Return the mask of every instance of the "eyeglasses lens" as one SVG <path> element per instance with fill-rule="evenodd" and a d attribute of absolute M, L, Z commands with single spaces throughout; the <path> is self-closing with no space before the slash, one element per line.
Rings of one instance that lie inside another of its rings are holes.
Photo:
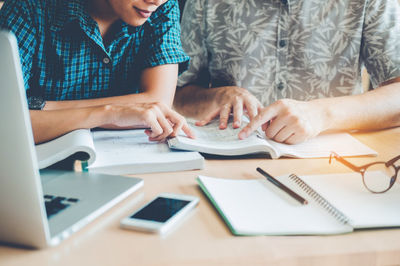
<path fill-rule="evenodd" d="M 364 183 L 368 189 L 374 192 L 378 193 L 382 192 L 386 190 L 390 187 L 392 178 L 396 173 L 395 168 L 392 166 L 386 167 L 385 163 L 377 163 L 372 165 L 367 168 L 364 174 Z"/>

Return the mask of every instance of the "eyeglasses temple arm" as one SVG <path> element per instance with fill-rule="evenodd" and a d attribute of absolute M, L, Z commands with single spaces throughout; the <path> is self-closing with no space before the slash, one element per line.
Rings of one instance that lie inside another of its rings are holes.
<path fill-rule="evenodd" d="M 397 156 L 385 163 L 386 166 L 390 166 L 394 164 L 396 161 L 400 159 L 400 155 L 398 156 Z"/>
<path fill-rule="evenodd" d="M 334 158 L 340 162 L 354 171 L 359 172 L 360 172 L 360 168 L 354 165 L 343 158 L 335 153 L 332 153 L 330 157 L 330 163 L 331 161 L 332 156 Z"/>

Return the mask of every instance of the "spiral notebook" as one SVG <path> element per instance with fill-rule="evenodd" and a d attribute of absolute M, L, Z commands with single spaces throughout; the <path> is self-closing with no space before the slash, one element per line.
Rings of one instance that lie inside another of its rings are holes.
<path fill-rule="evenodd" d="M 362 229 L 396 227 L 400 227 L 400 184 L 396 183 L 388 192 L 381 194 L 372 194 L 365 189 L 360 175 L 356 173 L 343 174 L 313 175 L 300 177 L 293 174 L 277 177 L 277 179 L 309 201 L 308 205 L 302 205 L 265 179 L 243 180 L 217 178 L 213 177 L 199 176 L 197 180 L 200 186 L 224 220 L 234 235 L 323 235 L 349 233 L 356 229 Z"/>

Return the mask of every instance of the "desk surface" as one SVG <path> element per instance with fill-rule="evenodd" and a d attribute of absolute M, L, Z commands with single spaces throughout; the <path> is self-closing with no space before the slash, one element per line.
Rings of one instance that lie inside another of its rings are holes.
<path fill-rule="evenodd" d="M 322 236 L 272 236 L 238 237 L 233 236 L 196 184 L 195 177 L 199 174 L 228 178 L 252 179 L 261 177 L 255 170 L 257 166 L 267 169 L 271 174 L 280 175 L 292 172 L 299 174 L 312 174 L 342 172 L 349 171 L 338 163 L 329 166 L 328 159 L 282 159 L 276 160 L 260 159 L 227 160 L 207 159 L 204 170 L 169 173 L 138 175 L 145 180 L 144 188 L 132 195 L 85 228 L 56 247 L 38 251 L 19 249 L 0 245 L 0 265 L 94 265 L 98 266 L 105 265 L 218 265 L 222 263 L 229 265 L 268 265 L 328 265 L 400 265 L 400 229 L 372 230 L 357 231 L 346 235 Z M 200 204 L 174 232 L 164 237 L 157 235 L 119 229 L 119 220 L 130 213 L 141 204 L 162 192 L 186 193 L 200 197 Z M 357 164 L 366 163 L 377 159 L 386 160 L 400 154 L 400 127 L 377 132 L 353 134 L 361 141 L 379 152 L 378 158 L 368 157 L 350 159 Z"/>

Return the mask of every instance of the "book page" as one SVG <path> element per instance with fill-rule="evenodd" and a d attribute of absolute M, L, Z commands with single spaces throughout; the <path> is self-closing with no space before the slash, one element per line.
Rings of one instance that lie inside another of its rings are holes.
<path fill-rule="evenodd" d="M 248 119 L 244 116 L 241 128 L 233 129 L 231 120 L 226 129 L 222 130 L 219 129 L 219 120 L 215 119 L 210 124 L 200 127 L 194 125 L 195 120 L 188 119 L 188 122 L 196 136 L 196 140 L 180 135 L 167 141 L 171 148 L 190 150 L 219 155 L 241 155 L 261 152 L 270 154 L 273 159 L 283 156 L 302 158 L 318 158 L 329 157 L 332 151 L 334 151 L 342 156 L 378 155 L 376 152 L 347 133 L 323 133 L 303 143 L 292 145 L 276 142 L 266 138 L 265 133 L 259 129 L 257 130 L 247 138 L 243 140 L 238 139 L 238 133 L 248 124 Z"/>
<path fill-rule="evenodd" d="M 352 220 L 352 223 L 355 228 L 372 228 L 377 227 L 400 226 L 400 185 L 398 182 L 387 192 L 379 194 L 375 194 L 368 191 L 363 184 L 361 174 L 355 173 L 349 173 L 347 174 L 313 175 L 301 177 L 306 183 L 317 191 L 330 202 Z"/>
<path fill-rule="evenodd" d="M 88 160 L 88 165 L 94 162 L 96 158 L 95 150 L 93 142 L 90 131 L 87 129 L 78 129 L 80 130 L 75 130 L 62 136 L 48 142 L 41 144 L 35 146 L 36 151 L 38 160 L 39 168 L 42 169 L 67 158 L 79 152 L 83 152 L 87 154 Z"/>
<path fill-rule="evenodd" d="M 334 151 L 338 154 L 342 156 L 377 155 L 377 152 L 373 150 L 356 139 L 347 133 L 323 133 L 309 140 L 299 144 L 291 145 L 276 142 L 266 139 L 273 146 L 280 152 L 281 156 L 285 156 L 301 158 L 308 158 L 329 157 L 332 151 Z"/>
<path fill-rule="evenodd" d="M 195 150 L 201 152 L 219 155 L 239 155 L 262 152 L 265 153 L 273 153 L 270 155 L 275 155 L 273 149 L 264 139 L 259 137 L 257 132 L 255 132 L 246 139 L 242 140 L 238 139 L 238 134 L 243 127 L 247 125 L 246 118 L 242 123 L 241 127 L 234 129 L 232 125 L 232 121 L 230 121 L 227 128 L 223 130 L 219 129 L 219 120 L 214 120 L 209 124 L 200 127 L 195 125 L 195 121 L 188 119 L 188 123 L 197 138 L 191 139 L 181 134 L 177 138 L 173 138 L 168 141 L 170 147 L 174 148 L 190 150 Z"/>
<path fill-rule="evenodd" d="M 208 191 L 205 193 L 208 195 L 228 224 L 234 234 L 243 235 L 257 235 L 261 234 L 270 235 L 293 235 L 316 234 L 329 234 L 349 232 L 353 229 L 348 225 L 343 225 L 323 210 L 313 201 L 309 200 L 309 204 L 303 205 L 294 200 L 281 190 L 264 179 L 250 180 L 238 180 L 199 176 L 200 186 Z M 305 197 L 308 195 L 302 194 L 300 195 Z"/>
<path fill-rule="evenodd" d="M 203 167 L 203 158 L 198 152 L 191 152 L 175 151 L 171 150 L 165 142 L 152 142 L 148 140 L 148 136 L 145 134 L 143 129 L 136 129 L 134 130 L 114 130 L 96 131 L 92 132 L 94 143 L 96 149 L 97 157 L 95 163 L 89 167 L 89 171 L 93 171 L 112 174 L 128 174 L 153 172 L 174 171 L 193 169 L 199 169 Z"/>

